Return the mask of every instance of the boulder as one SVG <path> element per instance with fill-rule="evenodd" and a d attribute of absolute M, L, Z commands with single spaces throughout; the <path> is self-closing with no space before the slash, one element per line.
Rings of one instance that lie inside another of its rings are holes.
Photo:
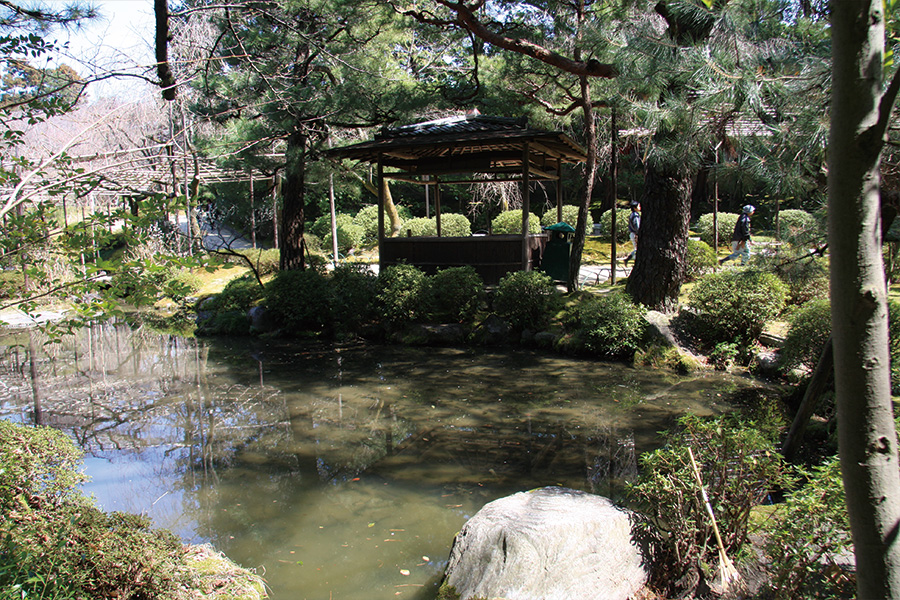
<path fill-rule="evenodd" d="M 455 538 L 442 588 L 442 598 L 528 600 L 629 600 L 648 582 L 650 565 L 646 549 L 640 541 L 638 518 L 634 513 L 618 507 L 603 497 L 560 487 L 546 487 L 505 497 L 487 504 L 470 519 Z"/>
<path fill-rule="evenodd" d="M 482 322 L 476 326 L 472 334 L 472 342 L 477 345 L 491 346 L 504 345 L 510 342 L 510 337 L 511 333 L 509 325 L 502 319 L 496 315 L 491 314 Z"/>

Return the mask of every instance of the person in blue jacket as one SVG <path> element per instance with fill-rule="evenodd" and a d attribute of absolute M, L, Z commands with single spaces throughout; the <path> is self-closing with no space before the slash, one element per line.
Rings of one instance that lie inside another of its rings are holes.
<path fill-rule="evenodd" d="M 755 211 L 755 207 L 748 204 L 743 207 L 741 214 L 736 222 L 732 238 L 732 253 L 726 257 L 720 260 L 720 264 L 734 259 L 740 256 L 741 260 L 741 265 L 745 265 L 749 261 L 751 237 L 751 229 L 750 218 Z"/>
<path fill-rule="evenodd" d="M 629 215 L 628 226 L 629 237 L 633 246 L 632 252 L 625 258 L 624 263 L 627 268 L 628 262 L 633 259 L 636 255 L 641 216 L 640 213 L 640 203 L 634 199 L 630 204 L 632 213 Z"/>

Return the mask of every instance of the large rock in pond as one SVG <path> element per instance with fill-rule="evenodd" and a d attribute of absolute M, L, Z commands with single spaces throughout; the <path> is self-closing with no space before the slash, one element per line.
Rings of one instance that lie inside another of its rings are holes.
<path fill-rule="evenodd" d="M 649 564 L 644 550 L 639 543 L 637 518 L 635 514 L 616 506 L 606 498 L 565 488 L 547 487 L 506 497 L 487 504 L 466 523 L 455 539 L 442 588 L 442 598 L 528 600 L 627 600 L 637 593 L 648 580 Z"/>

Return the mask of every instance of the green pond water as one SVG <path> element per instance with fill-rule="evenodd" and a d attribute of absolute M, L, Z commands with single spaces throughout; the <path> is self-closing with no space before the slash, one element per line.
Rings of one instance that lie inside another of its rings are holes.
<path fill-rule="evenodd" d="M 36 333 L 19 332 L 0 338 L 0 417 L 21 422 L 40 421 L 68 432 L 85 451 L 86 488 L 104 509 L 150 514 L 157 526 L 174 530 L 188 543 L 211 543 L 235 561 L 264 575 L 274 600 L 433 599 L 455 535 L 466 520 L 488 501 L 508 494 L 547 485 L 561 485 L 624 500 L 624 482 L 637 475 L 639 454 L 660 445 L 659 433 L 683 413 L 714 414 L 738 409 L 748 395 L 774 393 L 750 378 L 711 373 L 689 376 L 528 350 L 507 350 L 360 346 L 344 347 L 252 339 L 190 339 L 105 323 L 50 345 Z"/>

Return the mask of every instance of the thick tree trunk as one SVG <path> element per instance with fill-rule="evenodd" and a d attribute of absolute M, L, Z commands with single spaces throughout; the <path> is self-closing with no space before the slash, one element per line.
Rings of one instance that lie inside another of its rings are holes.
<path fill-rule="evenodd" d="M 655 310 L 670 312 L 677 309 L 679 292 L 683 281 L 691 203 L 693 178 L 689 175 L 676 169 L 660 168 L 648 163 L 645 172 L 645 188 L 641 201 L 642 213 L 640 233 L 634 267 L 627 281 L 626 290 L 636 302 Z"/>
<path fill-rule="evenodd" d="M 831 272 L 832 324 L 840 459 L 857 565 L 857 597 L 868 599 L 900 598 L 900 472 L 890 390 L 887 311 L 879 212 L 879 171 L 884 121 L 879 121 L 882 81 L 882 58 L 884 43 L 884 18 L 881 0 L 832 3 L 833 83 L 828 172 L 829 241 Z M 890 111 L 890 106 L 882 106 L 881 111 Z"/>
<path fill-rule="evenodd" d="M 281 271 L 290 270 L 301 270 L 305 268 L 305 264 L 303 235 L 304 231 L 305 173 L 305 155 L 306 137 L 303 133 L 295 131 L 288 136 L 285 159 L 285 171 L 282 190 L 282 212 L 281 225 L 282 233 L 281 240 L 280 267 Z"/>

